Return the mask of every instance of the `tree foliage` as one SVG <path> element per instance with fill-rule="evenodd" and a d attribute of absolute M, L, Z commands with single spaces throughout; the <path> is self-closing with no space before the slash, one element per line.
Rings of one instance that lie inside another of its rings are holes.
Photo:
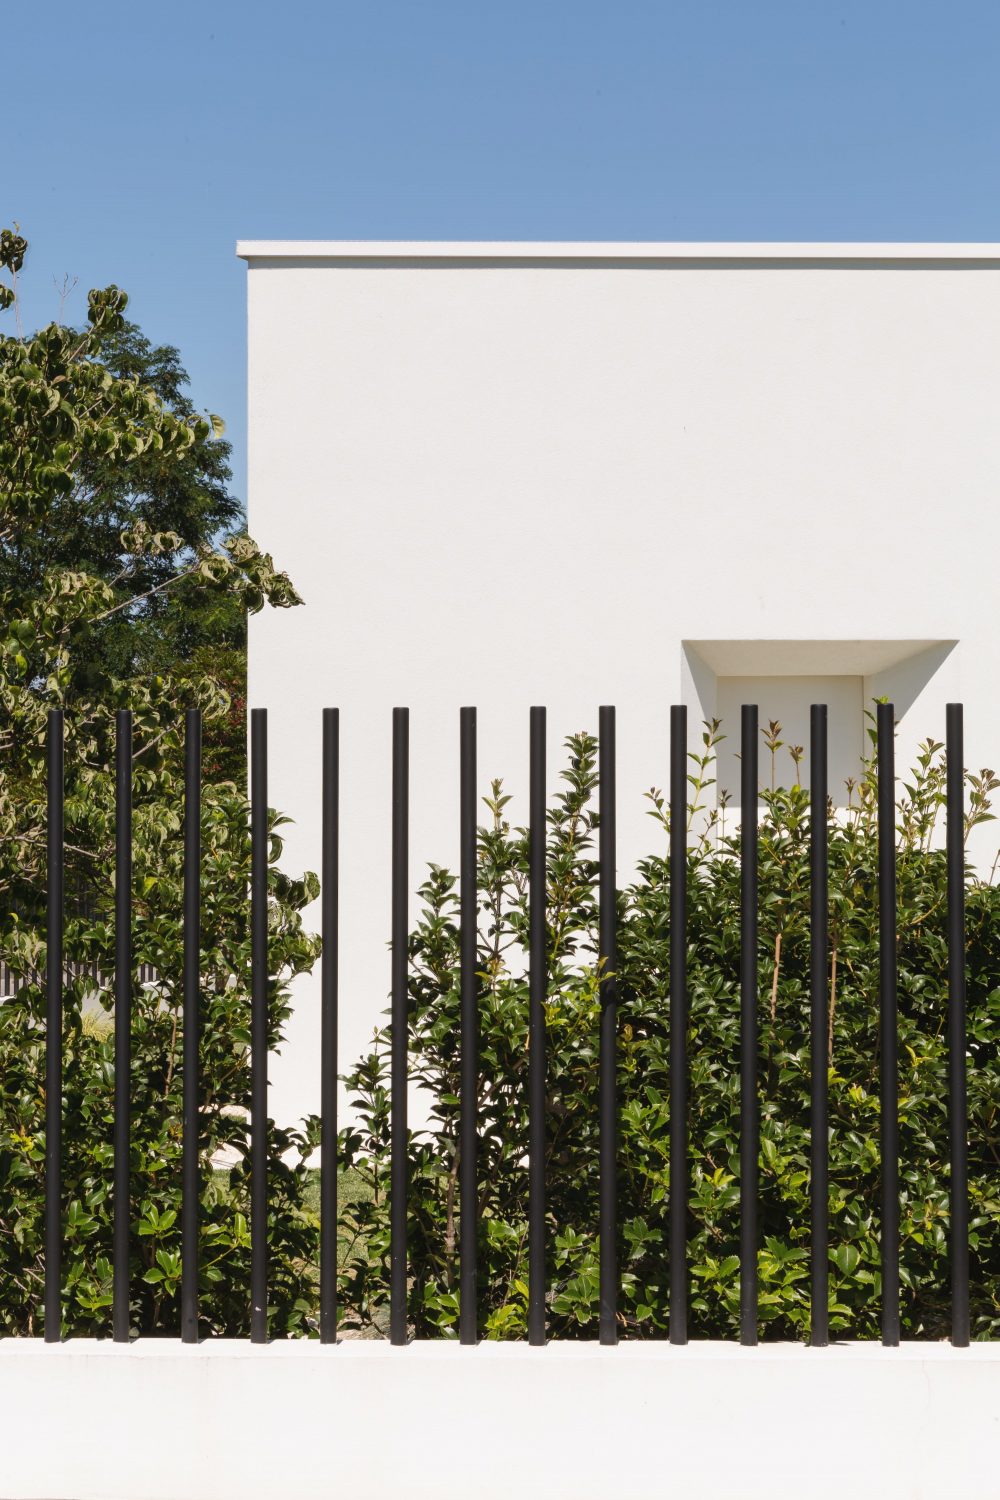
<path fill-rule="evenodd" d="M 230 449 L 217 416 L 199 417 L 187 393 L 188 377 L 176 348 L 151 343 L 125 314 L 125 296 L 111 288 L 91 296 L 89 324 L 81 329 L 52 325 L 33 340 L 8 340 L 5 349 L 8 400 L 3 411 L 9 439 L 0 456 L 0 483 L 6 483 L 10 502 L 26 483 L 25 465 L 45 474 L 45 524 L 35 526 L 32 506 L 22 502 L 6 518 L 0 561 L 2 585 L 22 598 L 43 590 L 52 573 L 83 574 L 108 586 L 108 605 L 90 618 L 88 631 L 75 638 L 70 670 L 76 692 L 93 697 L 103 692 L 107 678 L 135 679 L 177 669 L 186 661 L 238 699 L 245 699 L 246 610 L 238 589 L 207 586 L 203 563 L 230 541 L 238 550 L 246 546 L 243 510 L 228 488 Z M 246 758 L 242 711 L 224 725 L 214 720 L 206 729 L 209 751 L 229 777 L 238 778 Z M 13 383 L 19 368 L 33 380 L 34 417 L 27 429 L 16 423 L 18 404 L 25 392 Z M 5 230 L 4 263 L 15 280 L 24 256 L 24 240 Z M 102 407 L 88 404 L 105 382 Z M 123 424 L 131 401 L 132 430 Z M 48 410 L 54 391 L 61 397 L 58 406 Z"/>
<path fill-rule="evenodd" d="M 243 645 L 245 615 L 230 591 L 205 591 L 196 582 L 171 582 L 205 549 L 242 528 L 242 507 L 228 490 L 230 447 L 221 436 L 218 417 L 200 421 L 185 391 L 187 377 L 175 348 L 153 345 L 124 316 L 100 318 L 88 331 L 84 352 L 97 377 L 102 369 L 117 382 L 139 387 L 188 430 L 183 442 L 147 443 L 123 464 L 118 447 L 104 454 L 89 444 L 71 458 L 72 482 L 68 489 L 59 488 L 49 497 L 45 527 L 22 526 L 7 538 L 3 566 L 10 586 L 23 595 L 40 588 L 53 569 L 84 572 L 105 582 L 126 609 L 106 615 L 74 655 L 74 672 L 83 691 L 108 673 L 129 678 L 174 665 L 205 644 Z M 137 548 L 123 554 L 122 537 L 139 523 L 162 540 L 159 549 Z M 83 331 L 69 331 L 79 341 Z"/>
<path fill-rule="evenodd" d="M 289 580 L 246 535 L 229 535 L 215 546 L 205 533 L 227 519 L 226 501 L 203 507 L 197 497 L 212 431 L 168 386 L 180 368 L 168 358 L 157 380 L 148 378 L 147 353 L 124 318 L 126 294 L 113 287 L 90 293 L 86 329 L 51 324 L 30 337 L 0 337 L 0 955 L 19 985 L 0 1005 L 0 1331 L 37 1332 L 41 1278 L 45 1092 L 45 734 L 48 709 L 66 710 L 67 958 L 74 967 L 65 988 L 64 1171 L 64 1332 L 98 1332 L 109 1327 L 110 1175 L 113 1042 L 101 1018 L 111 1007 L 105 976 L 113 969 L 114 831 L 114 710 L 130 708 L 134 719 L 134 959 L 157 976 L 135 992 L 133 1011 L 133 1327 L 168 1332 L 178 1324 L 181 1055 L 183 708 L 200 707 L 210 725 L 229 714 L 232 701 L 216 676 L 167 649 L 155 663 L 148 648 L 151 602 L 168 617 L 182 599 L 190 612 L 244 612 L 299 602 Z M 216 768 L 206 781 L 202 819 L 203 867 L 201 1113 L 203 1314 L 205 1329 L 236 1331 L 247 1323 L 246 1230 L 249 962 L 246 904 L 249 858 L 245 793 Z M 272 1314 L 276 1330 L 298 1327 L 307 1305 L 309 1224 L 303 1207 L 304 1167 L 289 1165 L 305 1137 L 272 1129 Z M 303 930 L 300 911 L 315 895 L 315 877 L 292 880 L 278 869 L 280 818 L 270 815 L 271 1045 L 279 1046 L 290 976 L 313 963 L 318 943 Z M 0 302 L 10 306 L 26 246 L 7 230 L 0 241 L 0 265 L 9 273 Z M 237 1163 L 224 1189 L 209 1162 L 225 1146 Z"/>

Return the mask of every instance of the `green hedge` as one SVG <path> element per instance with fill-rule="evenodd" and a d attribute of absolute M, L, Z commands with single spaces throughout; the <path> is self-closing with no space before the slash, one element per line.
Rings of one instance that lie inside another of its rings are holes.
<path fill-rule="evenodd" d="M 598 987 L 595 840 L 595 740 L 583 734 L 570 739 L 562 790 L 550 813 L 548 841 L 549 935 L 547 1202 L 549 1233 L 549 1328 L 555 1336 L 593 1337 L 597 1326 Z M 710 724 L 700 754 L 692 756 L 689 860 L 691 1336 L 736 1338 L 739 1304 L 739 835 L 724 827 L 725 808 L 707 811 L 719 726 Z M 809 797 L 798 784 L 764 792 L 760 832 L 760 1330 L 765 1339 L 806 1339 L 809 1332 Z M 898 832 L 902 1324 L 905 1337 L 942 1338 L 949 1331 L 946 1028 L 945 866 L 938 823 L 944 792 L 942 746 L 928 741 L 900 793 Z M 848 812 L 830 813 L 830 1327 L 835 1337 L 878 1338 L 880 1313 L 878 953 L 874 759 L 849 791 Z M 508 823 L 508 799 L 495 782 L 479 842 L 481 897 L 481 1328 L 487 1337 L 524 1337 L 527 1293 L 527 834 Z M 668 1188 L 669 892 L 665 802 L 655 791 L 648 799 L 659 847 L 620 896 L 619 1013 L 621 1330 L 624 1337 L 661 1337 L 668 1324 L 667 1194 Z M 411 1316 L 418 1335 L 456 1330 L 458 1299 L 459 936 L 456 880 L 434 867 L 421 891 L 423 910 L 411 940 L 411 1070 L 438 1103 L 432 1126 L 412 1139 L 410 1213 Z M 967 875 L 972 1319 L 974 1338 L 995 1337 L 1000 1329 L 1000 1065 L 1000 889 Z M 346 1154 L 371 1191 L 344 1216 L 352 1240 L 342 1293 L 347 1323 L 379 1325 L 388 1287 L 388 1029 L 349 1079 L 361 1124 L 345 1137 Z M 968 777 L 968 828 L 987 820 L 995 777 Z M 779 725 L 764 731 L 773 759 L 781 749 Z M 797 778 L 802 750 L 790 746 Z"/>
<path fill-rule="evenodd" d="M 147 781 L 136 777 L 133 943 L 135 963 L 155 967 L 158 982 L 135 990 L 131 1029 L 131 1328 L 140 1334 L 179 1334 L 180 1232 L 183 1071 L 182 922 L 183 844 L 169 808 L 180 808 L 180 787 L 162 778 L 148 778 L 157 800 L 146 801 Z M 203 1334 L 245 1335 L 249 1333 L 249 1062 L 250 938 L 246 901 L 250 871 L 247 800 L 228 782 L 204 788 L 202 890 L 201 1120 L 200 1293 Z M 101 1335 L 111 1331 L 114 1036 L 107 1017 L 112 997 L 93 977 L 73 977 L 64 989 L 62 1334 Z M 26 899 L 6 951 L 27 980 L 13 997 L 0 1002 L 0 1336 L 44 1333 L 45 995 L 37 973 L 44 960 L 42 910 L 30 911 Z M 311 1125 L 303 1131 L 272 1128 L 270 1139 L 270 1276 L 273 1331 L 280 1334 L 306 1331 L 313 1304 L 316 1217 L 308 1211 L 306 1157 Z M 86 912 L 70 907 L 66 925 L 66 956 L 110 975 L 114 966 L 113 783 L 106 773 L 93 774 L 81 795 L 67 799 L 67 840 L 71 846 L 97 846 Z M 300 912 L 317 894 L 315 878 L 292 881 L 278 870 L 280 820 L 272 817 L 270 874 L 272 983 L 268 1041 L 279 1046 L 289 1011 L 289 979 L 314 962 L 319 942 L 303 931 Z M 238 1163 L 228 1175 L 212 1171 L 211 1159 L 226 1147 Z"/>
<path fill-rule="evenodd" d="M 547 1163 L 549 1327 L 554 1336 L 593 1337 L 597 1318 L 597 1090 L 598 998 L 595 741 L 574 736 L 548 825 L 549 961 Z M 739 1299 L 739 836 L 710 803 L 718 725 L 708 725 L 703 751 L 692 758 L 689 861 L 691 1337 L 736 1337 Z M 764 792 L 760 832 L 760 1323 L 764 1339 L 809 1336 L 809 901 L 808 796 L 798 784 Z M 948 1336 L 945 869 L 938 822 L 944 796 L 941 746 L 929 743 L 900 791 L 898 843 L 902 1317 L 905 1337 Z M 830 1164 L 831 1328 L 836 1337 L 879 1337 L 878 951 L 874 763 L 850 790 L 850 809 L 830 814 Z M 527 832 L 509 823 L 509 799 L 495 781 L 479 835 L 481 1015 L 481 1333 L 490 1338 L 524 1337 L 527 1294 Z M 666 810 L 658 792 L 649 793 L 655 851 L 619 896 L 620 1304 L 623 1337 L 662 1337 L 668 1323 L 669 923 Z M 204 1333 L 248 1332 L 247 1154 L 249 945 L 246 921 L 246 801 L 225 786 L 206 790 L 205 971 L 201 1297 Z M 137 999 L 133 1032 L 133 1330 L 165 1335 L 178 1331 L 180 1132 L 180 839 L 167 829 L 159 840 L 136 841 L 136 961 L 155 963 L 164 979 Z M 458 1304 L 459 933 L 456 878 L 432 866 L 411 940 L 410 1070 L 437 1106 L 431 1125 L 410 1138 L 410 1321 L 418 1336 L 456 1333 Z M 109 1333 L 113 1036 L 85 1020 L 88 983 L 69 986 L 66 1017 L 64 1334 Z M 41 1333 L 45 1000 L 36 982 L 0 1006 L 0 1333 Z M 976 1339 L 1000 1333 L 1000 889 L 967 871 L 972 1316 Z M 388 1028 L 348 1077 L 355 1121 L 341 1136 L 342 1163 L 353 1175 L 341 1212 L 341 1326 L 384 1333 L 389 1279 Z M 318 1219 L 305 1160 L 318 1135 L 314 1118 L 297 1131 L 273 1130 L 269 1224 L 272 1330 L 277 1335 L 316 1332 Z M 316 892 L 312 876 L 293 883 L 271 866 L 274 909 L 271 1045 L 281 1045 L 291 975 L 312 965 L 317 949 L 297 915 Z M 111 966 L 113 883 L 97 884 L 95 913 L 67 923 L 70 956 Z M 110 813 L 110 784 L 93 777 L 88 798 L 67 808 L 80 839 L 97 802 Z M 990 817 L 991 773 L 967 777 L 970 828 Z M 210 1154 L 228 1143 L 240 1158 L 228 1181 L 209 1171 Z"/>

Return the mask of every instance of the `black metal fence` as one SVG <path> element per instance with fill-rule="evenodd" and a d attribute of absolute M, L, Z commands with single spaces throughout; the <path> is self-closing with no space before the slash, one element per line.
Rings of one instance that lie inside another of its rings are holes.
<path fill-rule="evenodd" d="M 670 710 L 669 1338 L 674 1345 L 688 1342 L 687 716 L 683 705 Z M 881 1342 L 899 1344 L 899 1136 L 894 711 L 891 703 L 877 706 L 879 952 L 880 947 Z M 969 1344 L 963 711 L 960 704 L 948 704 L 946 734 L 951 1343 Z M 810 724 L 811 1343 L 824 1347 L 828 1342 L 828 914 L 827 707 L 814 705 Z M 546 1337 L 546 709 L 530 709 L 528 1342 L 542 1345 Z M 476 709 L 463 708 L 460 715 L 460 1341 L 473 1344 L 477 1336 L 477 1204 L 478 977 L 477 978 Z M 741 1246 L 740 1342 L 757 1343 L 758 1157 L 758 724 L 755 706 L 742 709 L 740 1245 Z M 599 1328 L 603 1345 L 617 1342 L 616 960 L 615 708 L 599 709 L 599 928 L 602 965 L 598 1107 L 599 1107 Z M 339 939 L 339 710 L 323 710 L 321 918 L 321 1176 L 320 1341 L 334 1343 L 337 1336 L 337 1048 Z M 409 715 L 404 707 L 393 710 L 390 1341 L 407 1342 L 408 928 Z M 266 1342 L 267 1266 L 267 710 L 251 711 L 251 1341 Z M 184 817 L 183 1142 L 181 1328 L 184 1342 L 197 1342 L 201 719 L 196 709 L 187 713 Z M 48 721 L 48 961 L 45 1198 L 45 1340 L 57 1341 L 60 1335 L 62 1062 L 64 716 L 53 710 Z M 131 714 L 117 713 L 113 1337 L 129 1339 L 130 1004 L 134 987 L 131 950 Z"/>

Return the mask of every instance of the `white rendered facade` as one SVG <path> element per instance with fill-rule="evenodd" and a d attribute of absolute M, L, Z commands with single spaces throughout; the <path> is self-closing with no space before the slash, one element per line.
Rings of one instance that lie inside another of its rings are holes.
<path fill-rule="evenodd" d="M 944 703 L 965 699 L 968 766 L 1000 762 L 1000 662 L 994 596 L 1000 521 L 1000 245 L 543 245 L 241 243 L 249 268 L 250 531 L 300 588 L 305 608 L 259 615 L 251 624 L 250 704 L 270 709 L 271 802 L 295 819 L 285 833 L 288 868 L 320 868 L 320 708 L 342 708 L 341 1068 L 359 1055 L 388 1000 L 391 707 L 411 707 L 411 889 L 430 862 L 457 863 L 458 707 L 478 704 L 480 786 L 501 775 L 514 795 L 513 822 L 526 822 L 528 705 L 549 706 L 549 769 L 553 786 L 566 733 L 596 726 L 599 703 L 618 705 L 619 878 L 657 841 L 641 794 L 666 782 L 669 704 L 687 702 L 693 746 L 703 717 L 724 716 L 720 783 L 737 792 L 738 703 L 751 700 L 805 746 L 810 701 L 830 703 L 833 796 L 861 753 L 864 702 L 885 693 L 897 703 L 900 772 L 922 738 L 944 738 Z M 287 1046 L 271 1067 L 273 1112 L 290 1118 L 318 1105 L 318 976 L 300 982 Z M 989 825 L 976 853 L 993 856 Z"/>

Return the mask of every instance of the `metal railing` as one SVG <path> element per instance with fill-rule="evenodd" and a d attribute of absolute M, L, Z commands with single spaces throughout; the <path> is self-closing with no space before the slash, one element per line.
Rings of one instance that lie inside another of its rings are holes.
<path fill-rule="evenodd" d="M 669 1342 L 688 1342 L 687 714 L 683 705 L 670 710 L 670 871 L 669 1076 Z M 878 906 L 880 967 L 881 1342 L 899 1344 L 899 1129 L 894 711 L 891 703 L 877 705 Z M 969 1345 L 963 710 L 959 703 L 946 707 L 947 939 L 951 1343 Z M 810 717 L 810 1258 L 811 1343 L 828 1344 L 828 906 L 827 707 L 813 704 Z M 758 723 L 756 706 L 744 706 L 742 716 L 740 1078 L 740 1336 L 744 1345 L 756 1344 L 758 1314 Z M 619 1277 L 617 1211 L 615 708 L 600 708 L 598 746 L 600 963 L 599 1109 L 599 1338 L 604 1345 L 616 1343 Z M 529 904 L 528 1342 L 541 1345 L 546 1337 L 546 709 L 530 709 Z M 476 709 L 460 710 L 460 1342 L 477 1342 L 478 978 L 477 977 Z M 407 1342 L 409 710 L 397 707 L 392 715 L 390 1342 Z M 321 1342 L 336 1342 L 337 1318 L 337 1051 L 339 942 L 339 710 L 323 710 L 321 880 L 321 1175 L 319 1301 Z M 251 711 L 251 1341 L 267 1341 L 267 1180 L 268 879 L 267 710 Z M 201 717 L 196 709 L 186 714 L 183 931 L 183 1117 L 181 1334 L 186 1343 L 198 1341 L 199 1053 Z M 48 960 L 46 991 L 45 1340 L 60 1339 L 63 920 L 63 721 L 62 711 L 51 711 L 48 722 Z M 130 1013 L 133 981 L 131 941 L 131 713 L 117 713 L 113 1337 L 129 1339 Z"/>

